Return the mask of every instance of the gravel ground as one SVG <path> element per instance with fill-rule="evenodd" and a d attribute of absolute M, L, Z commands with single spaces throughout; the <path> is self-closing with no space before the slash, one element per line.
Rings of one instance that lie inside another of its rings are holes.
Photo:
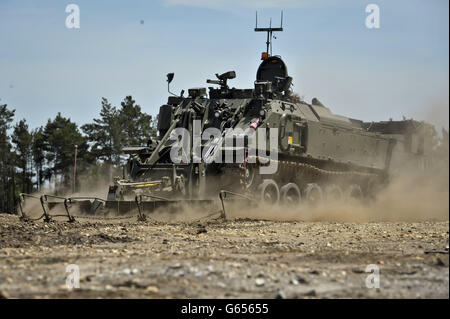
<path fill-rule="evenodd" d="M 45 222 L 21 222 L 17 216 L 0 214 L 0 297 L 15 298 L 272 298 L 449 298 L 449 221 L 412 223 L 392 222 L 365 223 L 260 221 L 241 219 L 228 221 L 214 220 L 193 223 L 179 222 L 171 224 L 153 221 L 139 222 L 80 222 L 70 223 L 61 221 Z M 78 264 L 80 272 L 80 288 L 71 290 L 66 287 L 66 267 L 70 264 Z M 380 272 L 380 289 L 366 288 L 366 267 L 370 264 L 378 265 Z"/>

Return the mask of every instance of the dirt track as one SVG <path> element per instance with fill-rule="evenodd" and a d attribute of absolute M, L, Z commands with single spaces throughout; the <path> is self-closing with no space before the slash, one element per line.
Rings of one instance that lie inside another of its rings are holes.
<path fill-rule="evenodd" d="M 3 296 L 14 298 L 94 298 L 98 297 L 145 298 L 332 298 L 367 298 L 449 298 L 449 271 L 448 264 L 449 222 L 389 223 L 276 222 L 243 220 L 169 224 L 156 222 L 99 223 L 35 222 L 22 223 L 17 216 L 0 215 L 0 291 Z M 380 289 L 368 289 L 365 285 L 366 276 L 365 269 L 369 263 L 380 266 Z M 65 267 L 70 264 L 77 264 L 80 268 L 80 289 L 67 290 Z M 424 253 L 429 250 L 444 250 L 440 252 Z"/>

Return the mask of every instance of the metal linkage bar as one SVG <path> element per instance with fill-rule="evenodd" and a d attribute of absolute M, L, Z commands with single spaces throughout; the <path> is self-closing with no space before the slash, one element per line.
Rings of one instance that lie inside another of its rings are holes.
<path fill-rule="evenodd" d="M 76 200 L 97 200 L 105 203 L 106 201 L 106 200 L 96 197 L 82 196 L 80 197 L 70 197 L 67 199 Z"/>
<path fill-rule="evenodd" d="M 110 221 L 108 220 L 125 220 L 130 219 L 136 217 L 138 217 L 138 215 L 132 215 L 130 216 L 110 217 L 104 217 L 86 216 L 77 216 L 77 218 L 82 219 L 93 220 L 97 221 L 102 220 Z"/>

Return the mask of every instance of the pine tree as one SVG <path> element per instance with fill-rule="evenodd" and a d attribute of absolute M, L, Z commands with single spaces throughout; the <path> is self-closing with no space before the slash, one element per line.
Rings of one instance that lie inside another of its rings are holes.
<path fill-rule="evenodd" d="M 121 109 L 119 110 L 120 122 L 126 135 L 126 140 L 124 141 L 124 145 L 143 145 L 147 144 L 148 140 L 156 138 L 156 131 L 152 116 L 145 113 L 141 111 L 141 107 L 135 103 L 131 96 L 127 96 L 121 104 Z"/>
<path fill-rule="evenodd" d="M 30 169 L 32 150 L 32 135 L 30 134 L 26 120 L 21 120 L 14 126 L 13 133 L 11 138 L 14 145 L 15 155 L 14 153 L 15 161 L 15 166 L 19 168 L 21 173 L 19 179 L 21 187 L 21 192 L 26 193 L 24 192 L 32 193 L 32 173 Z"/>
<path fill-rule="evenodd" d="M 82 131 L 87 135 L 89 142 L 91 142 L 91 152 L 96 158 L 109 164 L 120 163 L 120 157 L 122 145 L 122 141 L 125 137 L 124 133 L 119 121 L 119 114 L 116 108 L 111 105 L 106 98 L 102 98 L 102 108 L 100 112 L 100 119 L 93 119 L 94 123 L 86 124 L 81 127 Z"/>
<path fill-rule="evenodd" d="M 47 174 L 47 178 L 54 177 L 57 192 L 62 185 L 65 188 L 69 188 L 72 182 L 73 166 L 75 150 L 75 144 L 78 148 L 77 172 L 81 173 L 88 168 L 88 164 L 92 163 L 92 156 L 88 152 L 88 147 L 87 140 L 80 132 L 76 124 L 72 122 L 68 118 L 64 118 L 59 112 L 53 121 L 49 119 L 43 131 L 45 156 L 49 165 L 49 169 Z M 61 179 L 61 185 L 57 185 L 57 179 Z"/>
<path fill-rule="evenodd" d="M 13 120 L 15 110 L 9 110 L 6 104 L 0 106 L 0 212 L 14 212 L 16 205 L 16 193 L 14 177 L 13 157 L 11 151 L 12 148 L 8 134 L 8 130 L 11 128 L 10 124 Z"/>
<path fill-rule="evenodd" d="M 44 166 L 45 162 L 44 145 L 45 144 L 44 139 L 43 131 L 44 131 L 43 127 L 39 127 L 32 132 L 32 153 L 34 168 L 36 172 L 36 179 L 37 189 L 40 190 L 42 186 L 44 178 Z"/>
<path fill-rule="evenodd" d="M 141 111 L 141 107 L 135 103 L 131 96 L 127 96 L 121 104 L 121 108 L 118 110 L 110 104 L 106 98 L 102 98 L 102 108 L 100 114 L 100 118 L 93 120 L 93 123 L 83 125 L 81 130 L 86 134 L 91 145 L 91 151 L 94 156 L 101 161 L 115 165 L 116 170 L 121 166 L 122 147 L 132 145 L 145 145 L 150 138 L 156 139 L 156 131 L 153 120 L 151 116 Z"/>

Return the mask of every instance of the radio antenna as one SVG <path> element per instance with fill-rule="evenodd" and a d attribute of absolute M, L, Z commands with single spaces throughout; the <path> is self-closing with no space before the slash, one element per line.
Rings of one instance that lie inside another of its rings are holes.
<path fill-rule="evenodd" d="M 272 28 L 272 24 L 271 23 L 272 19 L 270 18 L 269 28 L 259 28 L 258 25 L 258 14 L 256 10 L 256 23 L 254 31 L 257 32 L 267 32 L 267 36 L 266 47 L 267 45 L 266 51 L 268 56 L 272 56 L 272 40 L 273 32 L 279 32 L 283 31 L 283 11 L 281 11 L 281 20 L 280 27 Z"/>

